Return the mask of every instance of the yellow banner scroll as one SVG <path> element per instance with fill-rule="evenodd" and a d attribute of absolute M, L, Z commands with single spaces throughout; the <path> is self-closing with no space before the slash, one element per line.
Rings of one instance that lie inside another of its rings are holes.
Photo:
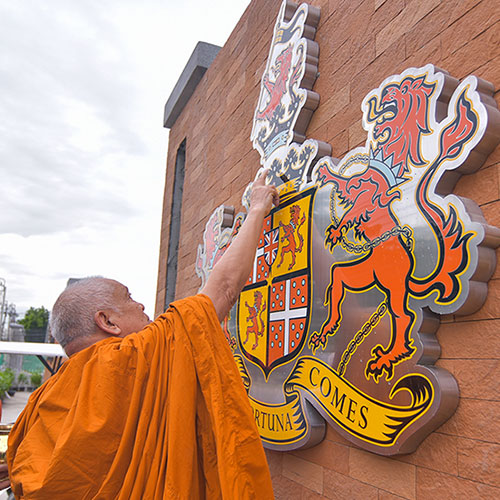
<path fill-rule="evenodd" d="M 269 404 L 263 403 L 249 396 L 250 402 L 258 429 L 262 440 L 268 443 L 279 444 L 287 444 L 295 442 L 306 435 L 308 427 L 303 412 L 301 399 L 297 391 L 283 404 Z"/>
<path fill-rule="evenodd" d="M 403 431 L 424 414 L 431 405 L 434 397 L 434 392 L 431 382 L 423 375 L 415 373 L 404 376 L 394 386 L 390 394 L 391 400 L 398 391 L 407 390 L 412 396 L 412 404 L 405 406 L 396 406 L 372 398 L 362 392 L 349 382 L 340 376 L 330 366 L 315 358 L 309 357 L 302 357 L 298 361 L 291 374 L 285 384 L 285 392 L 293 393 L 297 390 L 305 391 L 309 399 L 318 404 L 328 416 L 344 429 L 353 435 L 368 442 L 381 446 L 391 446 Z"/>
<path fill-rule="evenodd" d="M 365 441 L 381 446 L 392 446 L 403 431 L 424 414 L 431 405 L 434 397 L 432 384 L 425 376 L 415 373 L 404 376 L 395 385 L 390 394 L 391 399 L 398 391 L 405 390 L 412 395 L 411 405 L 402 406 L 392 405 L 375 399 L 365 394 L 339 375 L 330 366 L 315 358 L 302 356 L 297 362 L 292 372 L 284 384 L 284 402 L 280 404 L 271 404 L 259 401 L 249 395 L 249 399 L 262 440 L 268 443 L 285 445 L 296 442 L 307 434 L 309 426 L 304 414 L 302 396 L 306 397 L 316 406 L 320 406 L 327 416 L 351 434 Z M 241 356 L 236 354 L 235 359 L 246 389 L 250 390 L 251 380 Z"/>
<path fill-rule="evenodd" d="M 302 402 L 299 393 L 295 392 L 287 396 L 285 402 L 278 404 L 270 404 L 259 401 L 249 395 L 250 404 L 252 408 L 257 426 L 262 440 L 268 443 L 277 444 L 286 444 L 295 442 L 307 434 L 308 425 L 303 413 Z M 234 357 L 244 385 L 248 392 L 251 385 L 251 379 L 246 369 L 243 359 L 240 355 L 235 355 Z"/>

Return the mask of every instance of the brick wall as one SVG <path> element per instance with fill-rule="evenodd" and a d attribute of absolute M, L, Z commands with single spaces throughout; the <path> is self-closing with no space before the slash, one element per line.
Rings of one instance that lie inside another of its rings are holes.
<path fill-rule="evenodd" d="M 500 271 L 497 265 L 485 305 L 475 314 L 463 317 L 445 316 L 437 335 L 443 351 L 437 364 L 452 372 L 460 385 L 461 399 L 455 415 L 426 439 L 414 454 L 393 458 L 383 458 L 355 448 L 329 427 L 324 441 L 312 449 L 288 453 L 267 452 L 277 499 L 336 498 L 342 499 L 451 498 L 500 498 Z M 500 90 L 500 9 L 496 0 L 312 0 L 311 4 L 321 8 L 321 19 L 316 38 L 320 45 L 319 76 L 313 89 L 321 95 L 321 101 L 307 131 L 307 136 L 330 143 L 333 149 L 332 156 L 341 157 L 351 149 L 364 143 L 366 135 L 361 126 L 361 101 L 368 91 L 379 85 L 384 78 L 410 67 L 432 63 L 459 78 L 474 74 L 492 82 Z M 241 194 L 258 169 L 259 158 L 249 139 L 253 115 L 280 1 L 275 0 L 253 0 L 170 132 L 163 217 L 157 299 L 157 313 L 161 312 L 164 299 L 166 252 L 168 241 L 169 215 L 176 151 L 186 137 L 186 174 L 183 199 L 182 223 L 176 295 L 180 297 L 197 292 L 200 282 L 194 271 L 196 252 L 206 222 L 215 207 L 223 203 L 240 208 Z M 453 192 L 475 200 L 481 207 L 488 223 L 500 227 L 500 148 L 496 148 L 479 172 L 461 178 Z"/>

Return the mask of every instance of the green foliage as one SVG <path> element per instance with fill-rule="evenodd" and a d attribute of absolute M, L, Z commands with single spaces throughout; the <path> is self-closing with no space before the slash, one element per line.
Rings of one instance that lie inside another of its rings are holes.
<path fill-rule="evenodd" d="M 8 391 L 11 387 L 14 381 L 15 376 L 13 371 L 9 368 L 4 368 L 6 369 L 0 370 L 0 397 L 3 397 L 6 391 Z"/>
<path fill-rule="evenodd" d="M 24 326 L 25 330 L 38 329 L 44 329 L 47 327 L 49 316 L 49 311 L 43 306 L 36 308 L 30 307 L 26 313 L 23 319 L 17 321 Z"/>
<path fill-rule="evenodd" d="M 36 388 L 40 386 L 42 382 L 42 373 L 38 372 L 33 372 L 30 377 L 32 386 L 33 386 Z"/>
<path fill-rule="evenodd" d="M 25 385 L 28 381 L 28 377 L 25 372 L 20 372 L 18 375 L 18 384 L 21 385 Z"/>

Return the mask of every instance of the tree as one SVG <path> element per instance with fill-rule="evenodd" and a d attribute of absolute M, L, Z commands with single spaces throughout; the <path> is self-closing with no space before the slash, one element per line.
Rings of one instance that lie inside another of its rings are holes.
<path fill-rule="evenodd" d="M 26 334 L 25 339 L 28 342 L 44 342 L 46 329 L 48 324 L 49 312 L 45 307 L 42 306 L 37 308 L 31 306 L 26 313 L 23 319 L 17 321 L 24 326 Z"/>
<path fill-rule="evenodd" d="M 46 328 L 48 323 L 49 315 L 49 311 L 43 306 L 36 308 L 30 307 L 26 313 L 23 319 L 17 321 L 24 326 L 25 330 L 37 329 Z"/>

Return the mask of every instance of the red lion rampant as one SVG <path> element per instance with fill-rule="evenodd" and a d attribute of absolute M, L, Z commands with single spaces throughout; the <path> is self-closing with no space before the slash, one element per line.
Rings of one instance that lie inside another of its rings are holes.
<path fill-rule="evenodd" d="M 294 70 L 290 79 L 290 72 L 292 68 L 292 45 L 288 45 L 279 55 L 276 59 L 276 64 L 272 69 L 276 78 L 275 82 L 271 82 L 267 74 L 265 74 L 262 82 L 264 86 L 269 93 L 270 97 L 269 102 L 263 111 L 258 111 L 255 118 L 260 120 L 265 119 L 271 120 L 283 97 L 288 92 L 288 88 L 294 85 L 298 79 L 301 68 L 299 64 Z"/>
<path fill-rule="evenodd" d="M 258 345 L 258 337 L 262 337 L 265 330 L 265 326 L 261 316 L 267 308 L 266 303 L 263 299 L 262 293 L 259 291 L 254 292 L 254 305 L 249 305 L 247 301 L 245 304 L 248 310 L 247 322 L 251 321 L 251 325 L 246 329 L 246 338 L 243 342 L 244 345 L 248 342 L 250 333 L 253 333 L 255 337 L 255 342 L 252 346 L 253 351 Z M 260 325 L 258 324 L 260 319 Z"/>
<path fill-rule="evenodd" d="M 436 83 L 426 83 L 424 77 L 407 76 L 401 82 L 388 84 L 382 91 L 379 104 L 377 96 L 372 96 L 368 101 L 367 121 L 373 124 L 373 141 L 366 171 L 347 177 L 333 171 L 326 162 L 318 167 L 318 186 L 332 185 L 343 211 L 339 219 L 335 218 L 326 230 L 325 244 L 332 250 L 339 243 L 344 243 L 347 232 L 352 229 L 356 237 L 365 241 L 359 257 L 352 261 L 333 264 L 331 268 L 329 285 L 326 291 L 325 305 L 329 305 L 328 317 L 319 331 L 312 334 L 308 342 L 312 349 L 325 348 L 330 335 L 334 335 L 340 326 L 342 304 L 346 290 L 356 291 L 367 290 L 375 285 L 385 294 L 391 323 L 391 337 L 388 345 L 376 345 L 366 366 L 365 374 L 377 381 L 384 373 L 388 381 L 392 378 L 395 365 L 411 357 L 415 351 L 411 334 L 417 315 L 409 308 L 409 295 L 420 298 L 435 294 L 435 301 L 440 304 L 450 304 L 460 292 L 459 277 L 467 264 L 467 244 L 473 233 L 465 233 L 455 208 L 450 205 L 446 215 L 440 206 L 430 200 L 428 196 L 431 181 L 436 171 L 445 161 L 458 158 L 478 127 L 478 118 L 471 106 L 464 89 L 458 97 L 452 119 L 440 132 L 438 155 L 430 162 L 426 162 L 420 151 L 422 135 L 430 133 L 429 122 L 430 98 L 435 91 Z M 408 226 L 402 227 L 391 206 L 401 195 L 398 185 L 408 180 L 404 176 L 412 167 L 426 168 L 416 187 L 416 201 L 419 209 L 432 231 L 438 248 L 438 259 L 433 271 L 424 278 L 415 277 L 414 273 L 416 264 L 412 246 L 412 231 Z"/>
<path fill-rule="evenodd" d="M 288 241 L 288 243 L 281 247 L 280 260 L 277 267 L 281 267 L 286 253 L 290 253 L 292 260 L 287 270 L 291 270 L 295 264 L 296 260 L 296 253 L 302 251 L 303 243 L 304 242 L 303 237 L 299 231 L 300 228 L 304 223 L 306 219 L 304 213 L 300 219 L 300 209 L 299 205 L 292 205 L 290 208 L 290 222 L 285 225 L 280 221 L 279 226 L 283 231 L 283 235 L 281 238 L 281 242 Z M 298 246 L 295 236 L 297 235 L 298 239 Z"/>

